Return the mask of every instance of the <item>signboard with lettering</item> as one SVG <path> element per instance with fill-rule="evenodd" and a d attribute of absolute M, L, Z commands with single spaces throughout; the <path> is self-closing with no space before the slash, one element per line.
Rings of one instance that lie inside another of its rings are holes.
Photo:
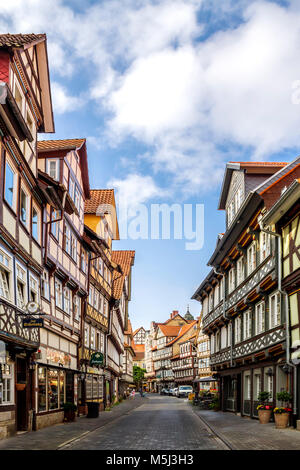
<path fill-rule="evenodd" d="M 23 318 L 22 323 L 24 328 L 30 328 L 43 327 L 44 325 L 44 320 L 41 318 L 27 317 L 29 318 Z"/>
<path fill-rule="evenodd" d="M 90 364 L 91 366 L 96 365 L 103 365 L 104 358 L 103 353 L 99 352 L 96 352 L 92 354 L 90 360 Z"/>

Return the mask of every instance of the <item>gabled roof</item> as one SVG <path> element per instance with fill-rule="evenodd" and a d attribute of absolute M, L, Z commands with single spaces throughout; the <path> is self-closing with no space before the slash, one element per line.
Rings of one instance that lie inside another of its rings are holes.
<path fill-rule="evenodd" d="M 181 319 L 185 322 L 187 321 L 178 313 L 179 314 L 177 314 L 172 318 L 170 318 L 163 323 L 162 324 L 166 325 L 171 321 L 179 317 Z M 160 323 L 157 324 L 160 325 Z"/>
<path fill-rule="evenodd" d="M 102 215 L 106 213 L 111 214 L 115 219 L 116 228 L 116 232 L 117 233 L 113 234 L 114 239 L 119 240 L 119 231 L 115 199 L 114 193 L 114 189 L 94 189 L 90 191 L 90 198 L 85 201 L 85 214 L 93 214 L 97 216 Z"/>
<path fill-rule="evenodd" d="M 38 77 L 41 94 L 42 121 L 40 124 L 38 131 L 40 132 L 55 133 L 54 123 L 52 103 L 51 90 L 50 84 L 46 34 L 8 34 L 0 34 L 0 49 L 8 50 L 19 53 L 19 50 L 25 50 L 31 47 L 36 46 L 37 57 Z M 25 82 L 30 78 L 24 78 Z"/>
<path fill-rule="evenodd" d="M 255 191 L 261 195 L 271 187 L 279 183 L 283 178 L 294 170 L 300 163 L 300 156 L 297 156 L 293 161 L 286 165 L 270 177 L 256 188 Z"/>
<path fill-rule="evenodd" d="M 134 347 L 133 348 L 135 352 L 145 352 L 145 345 L 143 344 L 138 344 L 134 343 Z"/>
<path fill-rule="evenodd" d="M 170 326 L 162 324 L 158 326 L 166 338 L 167 337 L 173 337 L 178 335 L 178 333 L 182 327 L 180 326 Z"/>
<path fill-rule="evenodd" d="M 248 173 L 273 174 L 287 165 L 287 162 L 227 162 L 226 166 L 222 185 L 218 207 L 219 210 L 224 210 L 232 175 L 234 170 L 243 170 Z"/>
<path fill-rule="evenodd" d="M 66 153 L 72 150 L 76 150 L 79 156 L 82 176 L 82 182 L 86 200 L 87 199 L 90 198 L 90 190 L 88 169 L 88 165 L 86 143 L 86 138 L 80 138 L 78 139 L 49 140 L 43 140 L 37 142 L 37 147 L 38 153 L 45 157 L 53 157 L 53 153 L 59 151 L 66 151 Z"/>
<path fill-rule="evenodd" d="M 16 48 L 20 48 L 27 45 L 28 46 L 33 45 L 45 40 L 46 38 L 46 34 L 42 33 L 43 34 L 12 34 L 6 33 L 8 34 L 0 34 L 0 47 Z"/>
<path fill-rule="evenodd" d="M 197 320 L 194 320 L 194 321 L 188 324 L 182 326 L 179 332 L 178 333 L 177 337 L 174 339 L 169 343 L 168 342 L 168 346 L 173 344 L 176 342 L 195 325 L 197 324 Z"/>

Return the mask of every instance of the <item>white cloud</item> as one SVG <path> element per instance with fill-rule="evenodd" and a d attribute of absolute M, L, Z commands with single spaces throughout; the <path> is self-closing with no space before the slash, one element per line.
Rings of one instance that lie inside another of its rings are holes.
<path fill-rule="evenodd" d="M 61 114 L 68 112 L 74 111 L 80 107 L 83 106 L 84 102 L 82 98 L 77 97 L 68 95 L 67 89 L 58 83 L 53 81 L 51 84 L 52 97 L 54 112 Z"/>

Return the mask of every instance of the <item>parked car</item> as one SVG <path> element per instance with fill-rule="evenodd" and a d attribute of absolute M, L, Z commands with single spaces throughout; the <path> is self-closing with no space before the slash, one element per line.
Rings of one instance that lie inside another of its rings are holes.
<path fill-rule="evenodd" d="M 177 387 L 172 390 L 172 394 L 173 396 L 177 396 L 178 391 L 178 387 Z"/>
<path fill-rule="evenodd" d="M 187 398 L 190 393 L 193 393 L 193 389 L 192 386 L 187 386 L 187 385 L 185 386 L 179 386 L 178 388 L 178 392 L 177 396 L 180 398 L 183 397 Z"/>
<path fill-rule="evenodd" d="M 163 387 L 160 391 L 160 395 L 167 395 L 168 393 L 168 389 L 164 388 Z"/>
<path fill-rule="evenodd" d="M 173 395 L 173 389 L 168 389 L 168 395 L 171 396 Z"/>

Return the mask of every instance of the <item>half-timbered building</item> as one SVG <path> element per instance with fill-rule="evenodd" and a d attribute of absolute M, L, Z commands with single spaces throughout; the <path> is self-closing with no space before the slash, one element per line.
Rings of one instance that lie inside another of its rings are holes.
<path fill-rule="evenodd" d="M 84 226 L 84 212 L 85 200 L 90 197 L 86 143 L 85 139 L 69 139 L 65 140 L 38 141 L 38 176 L 40 186 L 48 200 L 44 210 L 44 241 L 43 258 L 44 266 L 41 295 L 45 326 L 41 331 L 40 357 L 37 362 L 36 375 L 37 390 L 36 409 L 36 429 L 63 420 L 63 402 L 73 402 L 77 404 L 78 394 L 78 375 L 80 371 L 78 361 L 78 349 L 80 344 L 82 317 L 88 291 L 87 252 L 83 244 Z"/>
<path fill-rule="evenodd" d="M 35 391 L 34 358 L 39 346 L 39 328 L 24 327 L 23 319 L 28 310 L 29 301 L 36 311 L 40 312 L 40 282 L 43 269 L 42 242 L 42 224 L 44 196 L 37 183 L 38 170 L 36 145 L 37 133 L 54 132 L 48 65 L 46 37 L 44 34 L 0 34 L 0 41 L 0 198 L 0 379 L 0 438 L 10 435 L 17 431 L 32 430 L 36 396 Z"/>
<path fill-rule="evenodd" d="M 218 236 L 216 248 L 208 263 L 212 269 L 196 291 L 193 298 L 202 302 L 203 314 L 203 332 L 210 337 L 210 362 L 212 371 L 218 375 L 220 384 L 221 406 L 223 410 L 234 411 L 246 416 L 257 417 L 258 393 L 267 390 L 270 394 L 270 404 L 276 404 L 276 394 L 289 379 L 287 375 L 285 352 L 286 345 L 285 310 L 281 288 L 281 281 L 278 275 L 278 249 L 275 237 L 261 229 L 260 221 L 266 210 L 266 200 L 271 194 L 275 181 L 289 176 L 297 164 L 297 160 L 291 164 L 281 163 L 227 163 L 218 209 L 226 211 L 226 232 Z"/>

